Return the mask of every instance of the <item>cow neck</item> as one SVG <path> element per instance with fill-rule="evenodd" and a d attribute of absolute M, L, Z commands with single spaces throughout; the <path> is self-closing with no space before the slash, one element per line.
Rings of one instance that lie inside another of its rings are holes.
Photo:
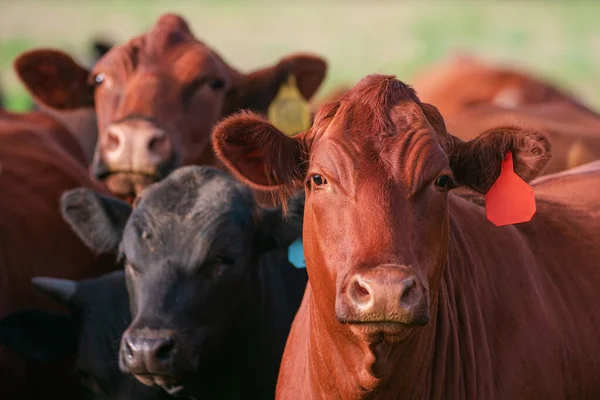
<path fill-rule="evenodd" d="M 395 344 L 385 343 L 369 345 L 356 339 L 347 326 L 337 323 L 333 306 L 323 307 L 323 303 L 332 302 L 320 296 L 317 300 L 309 283 L 307 296 L 308 333 L 306 366 L 307 390 L 316 399 L 326 394 L 338 398 L 399 399 L 492 398 L 492 391 L 489 382 L 478 382 L 475 377 L 480 374 L 491 376 L 492 359 L 484 319 L 484 311 L 475 299 L 477 295 L 478 281 L 473 266 L 480 264 L 472 255 L 470 243 L 474 240 L 463 236 L 468 230 L 462 229 L 460 217 L 450 217 L 449 253 L 437 293 L 432 294 L 431 320 L 427 326 L 415 329 L 405 340 Z M 485 215 L 483 209 L 478 209 L 474 219 L 484 223 Z M 483 242 L 493 243 L 493 237 L 478 237 L 477 242 Z"/>
<path fill-rule="evenodd" d="M 73 110 L 60 111 L 44 107 L 41 112 L 49 116 L 60 123 L 78 143 L 79 147 L 83 153 L 85 158 L 83 164 L 86 168 L 90 162 L 91 163 L 96 146 L 98 131 L 95 108 L 84 108 Z M 78 159 L 81 157 L 77 154 Z"/>

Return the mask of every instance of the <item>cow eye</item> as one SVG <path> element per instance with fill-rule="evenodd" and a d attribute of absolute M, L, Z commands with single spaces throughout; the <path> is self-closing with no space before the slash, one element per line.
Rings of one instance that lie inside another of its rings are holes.
<path fill-rule="evenodd" d="M 225 85 L 224 81 L 220 79 L 212 79 L 209 81 L 209 85 L 211 89 L 216 90 L 222 89 Z"/>
<path fill-rule="evenodd" d="M 316 186 L 320 186 L 326 184 L 327 182 L 327 181 L 322 175 L 316 174 L 312 176 L 312 181 Z"/>
<path fill-rule="evenodd" d="M 99 86 L 105 81 L 105 77 L 104 73 L 99 73 L 94 76 L 94 84 L 95 86 Z"/>
<path fill-rule="evenodd" d="M 218 258 L 214 260 L 214 265 L 212 270 L 212 274 L 214 279 L 218 279 L 219 278 L 228 272 L 232 269 L 235 263 L 233 260 L 226 258 Z"/>
<path fill-rule="evenodd" d="M 450 184 L 450 177 L 447 175 L 442 175 L 438 177 L 435 182 L 436 186 L 440 188 L 441 189 L 447 190 Z"/>

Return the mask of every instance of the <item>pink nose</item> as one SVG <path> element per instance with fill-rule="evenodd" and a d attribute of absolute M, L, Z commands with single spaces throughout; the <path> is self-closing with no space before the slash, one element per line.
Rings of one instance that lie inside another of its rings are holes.
<path fill-rule="evenodd" d="M 419 277 L 411 267 L 395 265 L 378 265 L 378 266 L 360 271 L 349 276 L 338 298 L 337 310 L 338 318 L 346 322 L 395 322 L 413 325 L 425 325 L 429 319 L 429 305 L 427 290 Z"/>
<path fill-rule="evenodd" d="M 110 171 L 133 172 L 155 175 L 158 167 L 170 160 L 173 150 L 172 141 L 165 131 L 144 120 L 130 120 L 109 126 L 102 144 L 102 152 L 105 163 Z"/>

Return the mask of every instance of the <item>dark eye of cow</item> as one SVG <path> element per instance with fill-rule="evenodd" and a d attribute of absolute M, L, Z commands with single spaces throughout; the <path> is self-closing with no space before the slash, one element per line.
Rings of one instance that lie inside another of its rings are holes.
<path fill-rule="evenodd" d="M 327 182 L 327 181 L 322 175 L 316 174 L 312 176 L 312 180 L 313 182 L 316 186 L 320 186 L 326 184 Z"/>
<path fill-rule="evenodd" d="M 224 81 L 220 79 L 213 79 L 209 81 L 209 85 L 211 89 L 216 90 L 222 89 L 225 85 Z"/>
<path fill-rule="evenodd" d="M 213 264 L 212 275 L 214 279 L 218 279 L 225 274 L 230 270 L 231 270 L 235 263 L 232 259 L 220 257 L 215 260 Z"/>
<path fill-rule="evenodd" d="M 441 175 L 436 179 L 435 183 L 440 189 L 444 189 L 444 190 L 448 189 L 450 183 L 450 179 L 449 176 L 445 175 Z"/>

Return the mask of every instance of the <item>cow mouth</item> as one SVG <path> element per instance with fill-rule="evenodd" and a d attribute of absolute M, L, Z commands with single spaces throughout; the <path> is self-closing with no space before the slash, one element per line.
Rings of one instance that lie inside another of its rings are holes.
<path fill-rule="evenodd" d="M 160 175 L 154 174 L 150 174 L 131 171 L 112 171 L 98 178 L 103 181 L 111 193 L 122 198 L 134 198 L 145 188 L 161 179 Z"/>
<path fill-rule="evenodd" d="M 150 386 L 159 386 L 164 390 L 171 395 L 175 395 L 179 394 L 184 390 L 183 379 L 179 377 L 168 375 L 144 374 L 133 374 L 136 379 L 145 385 Z"/>
<path fill-rule="evenodd" d="M 104 182 L 107 187 L 112 194 L 123 199 L 133 199 L 143 190 L 150 185 L 163 179 L 167 176 L 180 165 L 180 159 L 178 153 L 174 152 L 170 158 L 155 169 L 146 171 L 142 170 L 131 170 L 115 169 L 109 168 L 102 158 L 97 154 L 92 164 L 92 175 L 98 180 Z"/>
<path fill-rule="evenodd" d="M 392 343 L 401 341 L 411 332 L 416 324 L 396 321 L 383 320 L 381 321 L 339 321 L 343 324 L 348 324 L 352 332 L 361 339 L 367 342 L 372 343 L 390 342 Z M 419 323 L 418 325 L 425 325 L 426 323 Z"/>

